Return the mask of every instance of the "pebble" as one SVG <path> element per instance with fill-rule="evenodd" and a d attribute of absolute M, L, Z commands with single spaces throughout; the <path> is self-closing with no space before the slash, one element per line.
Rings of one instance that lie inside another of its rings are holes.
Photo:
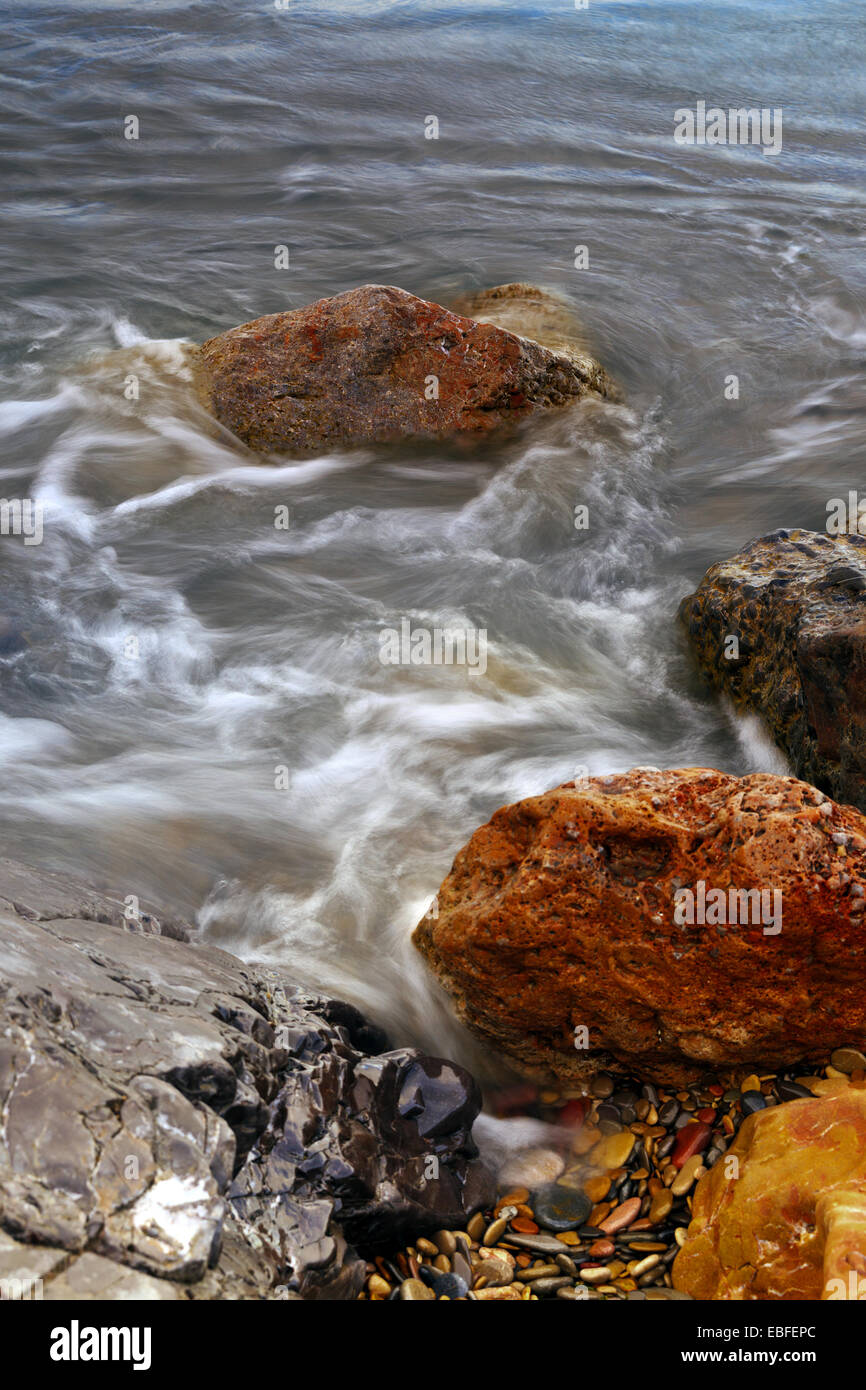
<path fill-rule="evenodd" d="M 628 1227 L 639 1215 L 641 1206 L 641 1199 L 635 1197 L 629 1199 L 616 1207 L 604 1221 L 600 1223 L 600 1229 L 607 1234 L 613 1234 Z"/>
<path fill-rule="evenodd" d="M 556 1293 L 560 1288 L 571 1287 L 571 1280 L 566 1276 L 559 1275 L 555 1277 L 541 1278 L 532 1284 L 532 1292 L 541 1297 Z"/>
<path fill-rule="evenodd" d="M 486 1220 L 483 1212 L 477 1212 L 470 1220 L 467 1225 L 467 1232 L 471 1240 L 476 1241 L 480 1241 L 486 1228 Z"/>
<path fill-rule="evenodd" d="M 609 1170 L 619 1168 L 626 1164 L 632 1153 L 637 1138 L 630 1130 L 622 1130 L 618 1133 L 601 1139 L 591 1152 L 591 1161 L 595 1167 Z"/>
<path fill-rule="evenodd" d="M 510 1158 L 506 1163 L 500 1175 L 500 1182 L 508 1188 L 523 1187 L 533 1191 L 544 1184 L 555 1181 L 564 1170 L 565 1162 L 562 1156 L 554 1150 L 540 1147 L 527 1150 Z"/>
<path fill-rule="evenodd" d="M 675 1167 L 680 1168 L 695 1154 L 701 1152 L 707 1147 L 712 1136 L 712 1131 L 710 1126 L 700 1121 L 695 1121 L 682 1128 L 677 1136 L 671 1157 Z"/>
<path fill-rule="evenodd" d="M 788 1101 L 801 1098 L 811 1098 L 813 1094 L 806 1086 L 793 1081 L 786 1080 L 782 1080 L 777 1084 L 777 1089 L 780 1099 L 784 1101 Z"/>
<path fill-rule="evenodd" d="M 548 1264 L 535 1265 L 530 1268 L 519 1272 L 516 1276 L 517 1281 L 525 1283 L 531 1283 L 540 1278 L 553 1277 L 560 1277 L 563 1273 L 558 1264 Z"/>
<path fill-rule="evenodd" d="M 588 1253 L 592 1258 L 601 1259 L 607 1259 L 615 1253 L 615 1247 L 613 1242 L 607 1239 L 600 1239 L 593 1242 L 589 1248 Z"/>
<path fill-rule="evenodd" d="M 689 1192 L 695 1181 L 706 1171 L 700 1154 L 695 1154 L 683 1165 L 670 1189 L 670 1194 L 674 1197 L 682 1196 Z"/>
<path fill-rule="evenodd" d="M 400 1287 L 399 1298 L 404 1301 L 427 1301 L 434 1300 L 436 1296 L 431 1288 L 430 1288 L 419 1279 L 415 1278 L 410 1278 L 403 1281 Z"/>
<path fill-rule="evenodd" d="M 439 1252 L 444 1255 L 449 1256 L 453 1256 L 457 1249 L 457 1238 L 455 1234 L 449 1230 L 444 1229 L 435 1233 L 433 1240 Z"/>
<path fill-rule="evenodd" d="M 611 1180 L 609 1175 L 605 1175 L 587 1179 L 583 1189 L 593 1205 L 600 1203 L 607 1195 L 611 1186 Z"/>
<path fill-rule="evenodd" d="M 659 1123 L 666 1128 L 672 1125 L 680 1113 L 680 1103 L 675 1099 L 671 1099 L 666 1102 L 659 1108 L 658 1113 Z"/>
<path fill-rule="evenodd" d="M 583 1224 L 589 1216 L 593 1203 L 588 1195 L 578 1190 L 555 1183 L 540 1189 L 535 1195 L 532 1202 L 534 1214 L 538 1222 L 547 1229 L 556 1232 L 572 1230 Z M 512 1223 L 514 1229 L 520 1229 L 516 1221 Z"/>
<path fill-rule="evenodd" d="M 514 1268 L 503 1261 L 491 1259 L 480 1265 L 476 1277 L 484 1281 L 482 1285 L 492 1287 L 505 1287 L 514 1282 Z"/>
<path fill-rule="evenodd" d="M 382 1276 L 374 1274 L 367 1280 L 367 1287 L 371 1296 L 388 1297 L 391 1292 L 391 1286 Z"/>
<path fill-rule="evenodd" d="M 500 1217 L 492 1222 L 484 1232 L 482 1242 L 485 1246 L 490 1247 L 496 1244 L 504 1234 L 509 1224 L 505 1218 Z"/>
<path fill-rule="evenodd" d="M 521 1233 L 528 1234 L 533 1234 L 539 1232 L 539 1227 L 532 1219 L 522 1216 L 515 1216 L 511 1222 L 513 1229 Z M 545 1219 L 544 1224 L 549 1226 L 552 1224 Z M 502 1219 L 510 1220 L 506 1213 Z M 551 1229 L 557 1229 L 555 1226 Z"/>
<path fill-rule="evenodd" d="M 464 1298 L 468 1290 L 467 1282 L 455 1274 L 434 1272 L 425 1266 L 418 1272 L 424 1282 L 433 1292 L 436 1297 L 446 1297 L 450 1299 Z"/>
<path fill-rule="evenodd" d="M 741 1108 L 744 1115 L 749 1115 L 765 1108 L 766 1106 L 766 1101 L 760 1090 L 751 1089 L 743 1092 L 741 1102 Z"/>
<path fill-rule="evenodd" d="M 653 1197 L 650 1207 L 649 1216 L 652 1223 L 659 1223 L 668 1215 L 673 1205 L 673 1196 L 671 1190 L 663 1189 Z"/>
<path fill-rule="evenodd" d="M 842 1047 L 833 1052 L 830 1059 L 832 1066 L 839 1071 L 849 1075 L 856 1071 L 866 1069 L 866 1056 L 856 1049 L 849 1047 Z"/>
<path fill-rule="evenodd" d="M 608 1075 L 604 1073 L 600 1073 L 595 1076 L 590 1084 L 590 1090 L 593 1095 L 598 1098 L 605 1098 L 611 1096 L 615 1088 L 613 1079 Z"/>
<path fill-rule="evenodd" d="M 603 1283 L 610 1278 L 610 1270 L 607 1266 L 585 1267 L 581 1269 L 581 1278 L 582 1282 L 592 1285 Z"/>
<path fill-rule="evenodd" d="M 554 1256 L 562 1252 L 563 1245 L 555 1236 L 548 1236 L 543 1233 L 536 1235 L 523 1235 L 509 1233 L 507 1244 L 536 1253 Z"/>

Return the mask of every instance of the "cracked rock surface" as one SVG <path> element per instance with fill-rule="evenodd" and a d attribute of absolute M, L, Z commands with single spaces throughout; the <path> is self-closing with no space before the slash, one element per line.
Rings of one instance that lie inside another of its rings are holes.
<path fill-rule="evenodd" d="M 777 1068 L 825 1055 L 850 1037 L 866 1042 L 863 996 L 866 974 L 866 817 L 797 779 L 760 774 L 740 778 L 702 767 L 663 771 L 640 769 L 569 784 L 498 810 L 458 853 L 437 897 L 438 913 L 425 916 L 412 939 L 454 999 L 458 1013 L 486 1042 L 527 1074 L 568 1081 L 589 1079 L 599 1065 L 666 1082 L 688 1082 L 704 1069 Z M 697 908 L 698 884 L 721 893 L 723 915 Z M 690 923 L 675 896 L 681 889 L 691 893 L 695 911 Z M 730 909 L 730 889 L 755 895 Z"/>
<path fill-rule="evenodd" d="M 365 1268 L 355 1246 L 373 1249 L 410 1231 L 459 1223 L 490 1198 L 490 1180 L 470 1136 L 481 1098 L 472 1078 L 457 1065 L 407 1049 L 390 1050 L 385 1035 L 348 1004 L 313 997 L 267 969 L 248 967 L 217 947 L 155 935 L 152 925 L 120 922 L 110 900 L 8 861 L 0 865 L 0 1266 L 3 1279 L 42 1279 L 46 1298 L 351 1298 L 360 1286 Z"/>

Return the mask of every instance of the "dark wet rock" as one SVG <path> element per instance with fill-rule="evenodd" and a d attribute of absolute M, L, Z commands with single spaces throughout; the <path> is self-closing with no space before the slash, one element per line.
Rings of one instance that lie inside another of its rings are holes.
<path fill-rule="evenodd" d="M 554 1182 L 542 1188 L 532 1196 L 532 1208 L 537 1222 L 546 1229 L 559 1232 L 573 1230 L 583 1225 L 592 1210 L 592 1202 L 582 1191 L 570 1188 Z"/>
<path fill-rule="evenodd" d="M 293 453 L 414 437 L 438 438 L 483 433 L 547 407 L 568 405 L 588 394 L 609 395 L 614 391 L 603 369 L 582 349 L 564 344 L 556 351 L 494 324 L 466 317 L 392 286 L 366 285 L 292 311 L 268 315 L 211 338 L 200 349 L 196 368 L 201 398 L 219 421 L 253 449 Z M 544 292 L 525 286 L 508 286 L 492 292 L 515 302 L 526 293 L 545 299 Z"/>
<path fill-rule="evenodd" d="M 473 1210 L 491 1199 L 491 1186 L 470 1134 L 481 1101 L 473 1079 L 457 1065 L 407 1049 L 389 1050 L 387 1037 L 350 1005 L 305 994 L 272 971 L 249 967 L 217 948 L 169 939 L 117 926 L 113 901 L 6 861 L 0 867 L 0 1233 L 48 1285 L 62 1274 L 63 1297 L 276 1298 L 352 1298 L 360 1288 L 365 1266 L 353 1247 L 399 1242 L 406 1233 L 464 1224 Z"/>
<path fill-rule="evenodd" d="M 712 686 L 730 696 L 736 705 L 762 715 L 776 743 L 789 755 L 796 774 L 837 798 L 866 810 L 866 537 L 783 530 L 750 542 L 740 553 L 709 568 L 695 593 L 684 600 L 679 612 L 702 672 Z M 729 639 L 738 638 L 738 654 Z"/>

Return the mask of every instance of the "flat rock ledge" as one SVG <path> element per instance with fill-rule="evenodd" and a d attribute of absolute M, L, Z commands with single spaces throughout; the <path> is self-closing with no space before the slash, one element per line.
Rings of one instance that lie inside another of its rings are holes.
<path fill-rule="evenodd" d="M 866 810 L 866 536 L 834 535 L 798 530 L 781 530 L 752 541 L 734 556 L 709 568 L 696 592 L 683 600 L 679 614 L 702 674 L 712 687 L 728 695 L 737 707 L 757 713 L 766 721 L 773 738 L 789 757 L 798 776 L 817 785 L 837 799 Z"/>
<path fill-rule="evenodd" d="M 492 1181 L 470 1136 L 481 1098 L 472 1077 L 456 1064 L 408 1049 L 390 1050 L 386 1036 L 350 1005 L 305 993 L 272 970 L 247 966 L 221 949 L 156 933 L 160 924 L 150 913 L 126 923 L 110 899 L 6 860 L 0 866 L 0 1281 L 4 1295 L 64 1299 L 352 1299 L 362 1286 L 366 1266 L 361 1256 L 416 1232 L 460 1224 L 492 1198 Z"/>
<path fill-rule="evenodd" d="M 617 396 L 612 381 L 577 339 L 566 305 L 533 285 L 513 284 L 486 291 L 469 302 L 480 317 L 467 317 L 393 286 L 365 285 L 292 311 L 267 315 L 216 336 L 202 344 L 194 363 L 199 396 L 218 421 L 254 450 L 293 454 L 412 438 L 438 439 L 484 434 L 544 409 L 569 405 L 588 395 Z M 551 332 L 551 348 L 512 330 L 524 320 L 538 332 Z"/>

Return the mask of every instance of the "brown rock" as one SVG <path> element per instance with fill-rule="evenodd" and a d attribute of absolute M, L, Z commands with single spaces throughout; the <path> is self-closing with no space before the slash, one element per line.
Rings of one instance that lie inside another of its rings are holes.
<path fill-rule="evenodd" d="M 866 1297 L 866 1260 L 862 1254 L 866 1232 L 866 1091 L 851 1089 L 831 1097 L 797 1100 L 754 1114 L 745 1121 L 726 1155 L 700 1180 L 693 1199 L 693 1215 L 686 1241 L 672 1269 L 674 1288 L 698 1299 L 804 1300 Z M 736 1158 L 739 1169 L 733 1169 L 729 1159 Z"/>
<path fill-rule="evenodd" d="M 703 674 L 715 688 L 727 693 L 737 705 L 761 714 L 777 744 L 790 756 L 796 773 L 839 799 L 866 809 L 866 537 L 782 530 L 751 542 L 733 558 L 710 567 L 695 593 L 684 600 L 679 611 Z M 735 652 L 729 638 L 737 637 L 739 651 Z"/>
<path fill-rule="evenodd" d="M 484 433 L 506 422 L 513 423 L 543 407 L 568 405 L 589 393 L 610 394 L 613 388 L 602 368 L 579 348 L 556 352 L 507 330 L 460 315 L 392 286 L 366 285 L 293 311 L 268 315 L 214 337 L 202 345 L 196 366 L 200 395 L 216 418 L 255 450 L 296 453 L 418 436 L 431 438 Z M 524 292 L 531 287 L 501 287 Z"/>
<path fill-rule="evenodd" d="M 459 853 L 438 895 L 439 915 L 420 922 L 412 939 L 454 998 L 459 1015 L 492 1046 L 529 1074 L 552 1074 L 567 1082 L 589 1076 L 600 1061 L 664 1081 L 688 1080 L 702 1068 L 778 1068 L 805 1058 L 820 1059 L 841 1042 L 862 1047 L 866 1034 L 862 1000 L 866 974 L 866 929 L 858 909 L 866 877 L 866 818 L 796 779 L 757 774 L 742 779 L 701 768 L 662 772 L 642 769 L 565 786 L 499 810 Z M 703 882 L 706 893 L 720 888 L 726 914 L 744 921 L 689 925 L 674 898 L 680 888 L 697 895 Z M 780 931 L 771 920 L 752 920 L 760 901 L 730 896 L 728 890 L 765 890 L 764 909 L 781 908 Z M 589 1050 L 575 1048 L 575 1027 L 589 1029 Z"/>

